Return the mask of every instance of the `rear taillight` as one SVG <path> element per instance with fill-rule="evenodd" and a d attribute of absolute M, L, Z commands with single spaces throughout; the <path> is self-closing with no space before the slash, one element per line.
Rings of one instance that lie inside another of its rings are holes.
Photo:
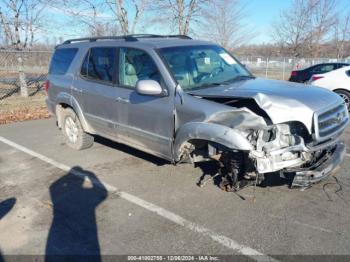
<path fill-rule="evenodd" d="M 312 76 L 311 81 L 316 81 L 316 80 L 324 78 L 323 76 Z"/>
<path fill-rule="evenodd" d="M 292 71 L 291 74 L 291 76 L 296 76 L 297 75 L 297 71 Z"/>
<path fill-rule="evenodd" d="M 48 90 L 50 86 L 50 81 L 48 80 L 46 80 L 44 84 L 44 89 L 47 94 L 48 92 Z"/>

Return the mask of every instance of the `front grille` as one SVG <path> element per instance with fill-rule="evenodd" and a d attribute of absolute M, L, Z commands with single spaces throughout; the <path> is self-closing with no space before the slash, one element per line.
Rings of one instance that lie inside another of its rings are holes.
<path fill-rule="evenodd" d="M 348 123 L 349 119 L 347 108 L 344 104 L 340 104 L 318 115 L 316 115 L 317 121 L 315 121 L 317 126 L 316 127 L 316 134 L 317 138 L 322 140 L 325 139 L 329 138 L 333 135 L 337 133 L 344 128 L 347 123 Z"/>

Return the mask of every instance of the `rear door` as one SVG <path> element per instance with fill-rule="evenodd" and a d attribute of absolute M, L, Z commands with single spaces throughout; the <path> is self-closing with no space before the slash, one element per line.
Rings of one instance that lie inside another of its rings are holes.
<path fill-rule="evenodd" d="M 74 82 L 73 92 L 80 92 L 84 115 L 89 123 L 98 133 L 110 135 L 116 137 L 115 126 L 115 122 L 117 121 L 116 106 L 115 100 L 117 96 L 115 84 L 116 82 L 116 60 L 117 49 L 114 47 L 94 47 L 89 49 L 83 61 L 80 72 Z"/>
<path fill-rule="evenodd" d="M 118 95 L 117 99 L 118 121 L 118 134 L 123 137 L 121 140 L 140 149 L 171 160 L 171 146 L 174 128 L 173 111 L 174 106 L 173 101 L 170 95 L 150 96 L 146 95 L 142 95 L 136 92 L 136 83 L 140 80 L 147 80 L 151 79 L 158 82 L 167 93 L 167 89 L 151 54 L 144 50 L 126 47 L 119 48 L 118 77 L 117 91 Z"/>

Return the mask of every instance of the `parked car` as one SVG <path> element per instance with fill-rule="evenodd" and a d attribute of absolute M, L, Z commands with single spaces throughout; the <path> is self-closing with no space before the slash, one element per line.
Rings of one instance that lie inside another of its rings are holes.
<path fill-rule="evenodd" d="M 311 79 L 311 76 L 315 74 L 320 74 L 325 73 L 341 68 L 345 66 L 349 66 L 349 64 L 347 63 L 324 63 L 315 65 L 312 66 L 304 69 L 296 70 L 292 71 L 290 76 L 289 81 L 294 82 L 304 83 Z"/>
<path fill-rule="evenodd" d="M 188 37 L 182 36 L 132 35 L 119 37 L 100 37 L 69 40 L 58 46 L 53 55 L 45 88 L 48 94 L 47 103 L 49 111 L 57 117 L 57 123 L 63 134 L 67 145 L 78 150 L 90 147 L 93 143 L 95 133 L 165 159 L 175 164 L 183 162 L 218 161 L 222 175 L 221 188 L 228 190 L 237 190 L 248 184 L 258 184 L 262 182 L 265 174 L 274 174 L 290 179 L 292 186 L 308 186 L 329 176 L 340 163 L 345 153 L 345 146 L 339 139 L 349 121 L 348 112 L 342 99 L 333 92 L 320 88 L 258 78 L 254 77 L 236 58 L 219 46 L 210 42 L 193 40 Z"/>
<path fill-rule="evenodd" d="M 310 81 L 311 84 L 317 86 L 322 87 L 335 92 L 336 93 L 341 96 L 341 97 L 350 111 L 350 66 L 348 66 L 340 69 L 323 74 L 319 74 L 313 75 Z"/>

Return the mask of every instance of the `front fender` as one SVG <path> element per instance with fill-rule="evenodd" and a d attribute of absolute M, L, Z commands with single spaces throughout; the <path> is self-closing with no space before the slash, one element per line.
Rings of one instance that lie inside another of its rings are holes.
<path fill-rule="evenodd" d="M 182 126 L 176 133 L 174 145 L 174 155 L 175 161 L 179 161 L 182 153 L 182 149 L 186 142 L 193 139 L 199 139 L 208 141 L 215 142 L 224 146 L 231 149 L 244 150 L 248 151 L 253 149 L 252 145 L 249 142 L 239 131 L 226 126 L 221 125 L 212 123 L 202 122 L 190 122 Z"/>

